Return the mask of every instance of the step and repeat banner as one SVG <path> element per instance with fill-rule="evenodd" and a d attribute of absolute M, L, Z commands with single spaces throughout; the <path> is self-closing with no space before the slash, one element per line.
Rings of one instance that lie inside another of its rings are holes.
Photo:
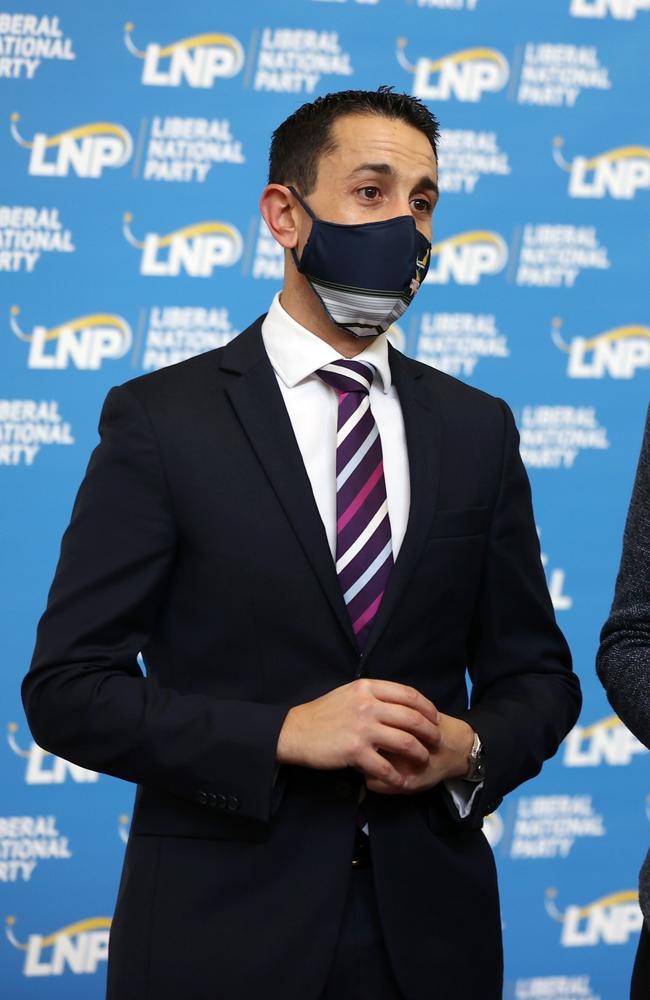
<path fill-rule="evenodd" d="M 282 256 L 257 213 L 272 130 L 300 104 L 330 90 L 393 85 L 424 100 L 441 120 L 440 205 L 435 215 L 432 263 L 425 286 L 391 337 L 404 352 L 510 401 L 519 425 L 552 599 L 572 648 L 586 696 L 582 717 L 542 775 L 511 795 L 485 825 L 500 870 L 507 976 L 505 996 L 514 1000 L 621 1000 L 625 995 L 642 920 L 638 906 L 637 871 L 650 838 L 646 751 L 612 713 L 593 671 L 599 631 L 609 609 L 648 398 L 650 333 L 647 268 L 650 192 L 650 141 L 648 97 L 649 0 L 280 0 L 245 4 L 51 0 L 0 9 L 0 329 L 1 663 L 0 970 L 7 1000 L 100 1000 L 104 990 L 108 936 L 134 788 L 49 755 L 32 742 L 18 694 L 77 487 L 94 444 L 100 406 L 110 386 L 225 343 L 266 309 L 282 280 Z"/>

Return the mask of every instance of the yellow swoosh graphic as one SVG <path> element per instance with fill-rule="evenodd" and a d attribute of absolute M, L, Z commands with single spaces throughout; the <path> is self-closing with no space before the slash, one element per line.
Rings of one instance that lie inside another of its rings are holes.
<path fill-rule="evenodd" d="M 605 153 L 599 154 L 585 161 L 585 167 L 588 169 L 593 169 L 601 162 L 612 162 L 620 159 L 633 158 L 641 158 L 650 159 L 650 148 L 632 145 L 611 150 Z"/>
<path fill-rule="evenodd" d="M 92 135 L 103 134 L 112 134 L 120 138 L 123 142 L 127 142 L 125 130 L 121 127 L 112 123 L 106 122 L 97 122 L 78 126 L 64 131 L 48 138 L 45 144 L 46 149 L 60 144 L 63 138 L 68 137 L 74 139 Z M 32 148 L 34 144 L 33 141 L 24 141 L 24 145 L 28 148 Z"/>
<path fill-rule="evenodd" d="M 596 722 L 584 728 L 579 728 L 583 738 L 591 737 L 598 730 L 607 731 L 624 725 L 622 721 L 616 716 L 612 716 Z"/>
<path fill-rule="evenodd" d="M 236 51 L 236 47 L 230 36 L 218 33 L 204 33 L 183 39 L 164 47 L 160 49 L 160 55 L 165 56 L 169 55 L 176 49 L 191 49 L 197 47 L 208 45 L 222 45 L 231 48 Z"/>
<path fill-rule="evenodd" d="M 47 947 L 53 945 L 58 937 L 71 937 L 80 933 L 100 929 L 110 929 L 111 925 L 111 919 L 104 917 L 96 917 L 85 919 L 69 925 L 42 938 L 41 941 L 41 947 Z M 16 947 L 27 951 L 28 945 L 14 941 Z"/>
<path fill-rule="evenodd" d="M 194 236 L 212 233 L 221 233 L 229 236 L 234 239 L 235 235 L 231 227 L 223 223 L 215 222 L 203 222 L 190 225 L 166 234 L 158 239 L 158 247 L 169 246 L 175 237 L 181 237 L 190 238 Z"/>
<path fill-rule="evenodd" d="M 65 322 L 47 331 L 43 340 L 49 341 L 58 338 L 64 330 L 76 331 L 87 328 L 111 326 L 120 329 L 126 337 L 128 334 L 127 325 L 120 317 L 110 314 L 90 314 L 92 315 L 82 316 L 68 322 Z M 34 336 L 25 334 L 23 338 L 27 341 L 31 341 Z"/>
<path fill-rule="evenodd" d="M 605 342 L 614 342 L 624 339 L 634 337 L 644 337 L 650 339 L 650 328 L 645 326 L 637 325 L 628 325 L 610 330 L 584 341 L 584 348 L 590 350 L 594 348 L 598 343 Z"/>
<path fill-rule="evenodd" d="M 638 891 L 630 890 L 624 890 L 601 898 L 583 907 L 578 910 L 578 916 L 583 917 L 587 916 L 595 910 L 627 902 L 637 902 L 639 897 Z"/>
<path fill-rule="evenodd" d="M 490 242 L 497 246 L 501 246 L 501 241 L 495 234 L 487 231 L 476 230 L 463 233 L 448 238 L 432 245 L 431 250 L 431 254 L 438 254 L 444 245 L 455 246 L 459 246 L 479 242 Z"/>
<path fill-rule="evenodd" d="M 483 59 L 487 59 L 498 63 L 505 72 L 507 65 L 503 56 L 495 50 L 477 47 L 463 50 L 450 54 L 433 61 L 429 61 L 430 70 L 439 70 L 443 64 L 449 62 L 456 63 L 469 60 Z"/>

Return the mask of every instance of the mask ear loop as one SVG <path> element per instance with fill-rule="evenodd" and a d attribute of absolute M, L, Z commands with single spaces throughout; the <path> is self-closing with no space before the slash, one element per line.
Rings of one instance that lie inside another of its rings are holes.
<path fill-rule="evenodd" d="M 292 185 L 287 185 L 288 189 L 296 199 L 304 210 L 314 222 L 318 221 L 317 217 L 299 193 Z M 291 248 L 292 257 L 297 270 L 301 272 L 300 262 L 296 253 L 295 248 Z"/>
<path fill-rule="evenodd" d="M 298 192 L 292 185 L 288 185 L 288 189 L 298 201 L 302 207 L 311 218 L 312 220 L 317 221 L 317 217 L 314 213 L 310 207 Z"/>

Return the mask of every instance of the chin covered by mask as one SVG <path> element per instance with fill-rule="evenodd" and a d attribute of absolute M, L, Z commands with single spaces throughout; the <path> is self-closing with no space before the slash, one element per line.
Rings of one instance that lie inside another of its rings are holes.
<path fill-rule="evenodd" d="M 429 267 L 431 243 L 418 231 L 412 216 L 401 216 L 388 220 L 359 224 L 337 224 L 318 219 L 293 186 L 289 189 L 312 219 L 312 228 L 299 260 L 295 250 L 291 251 L 298 271 L 305 276 L 333 322 L 356 337 L 374 336 L 385 331 L 404 314 L 425 277 Z"/>

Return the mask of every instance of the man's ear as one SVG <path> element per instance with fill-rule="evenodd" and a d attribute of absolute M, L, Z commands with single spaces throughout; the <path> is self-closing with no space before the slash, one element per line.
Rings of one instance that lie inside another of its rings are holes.
<path fill-rule="evenodd" d="M 259 204 L 260 211 L 274 239 L 285 249 L 295 248 L 298 242 L 299 235 L 295 217 L 296 209 L 295 202 L 287 187 L 279 184 L 269 184 L 263 190 Z"/>

